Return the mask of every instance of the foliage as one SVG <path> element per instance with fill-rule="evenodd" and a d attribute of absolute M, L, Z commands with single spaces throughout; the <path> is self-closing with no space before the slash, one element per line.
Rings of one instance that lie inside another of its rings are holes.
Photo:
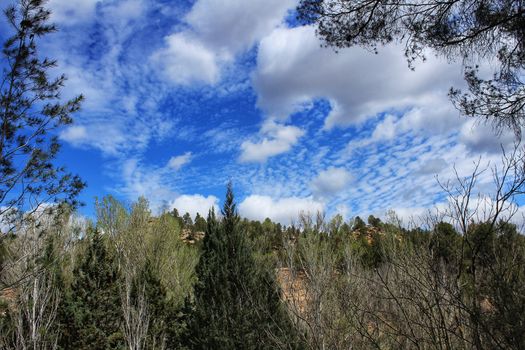
<path fill-rule="evenodd" d="M 394 41 L 403 42 L 405 49 L 405 55 L 411 65 L 415 59 L 425 59 L 426 47 L 451 60 L 463 61 L 465 66 L 465 77 L 469 90 L 468 94 L 452 88 L 450 95 L 455 105 L 467 116 L 475 116 L 492 121 L 496 127 L 511 127 L 518 135 L 525 122 L 525 89 L 523 78 L 525 63 L 525 37 L 523 29 L 525 25 L 525 11 L 521 1 L 511 0 L 459 0 L 446 2 L 434 0 L 424 2 L 408 0 L 393 2 L 378 0 L 302 0 L 298 8 L 299 19 L 307 23 L 317 23 L 317 32 L 327 45 L 338 49 L 358 45 L 377 51 L 377 47 Z M 491 79 L 481 78 L 478 74 L 478 66 L 473 63 L 484 59 L 497 63 L 497 71 Z"/>
<path fill-rule="evenodd" d="M 458 252 L 456 251 L 458 248 L 460 239 L 461 239 L 459 235 L 452 225 L 448 223 L 444 222 L 440 222 L 435 226 L 430 243 L 430 247 L 437 262 L 443 260 L 447 265 L 456 261 L 450 261 L 457 257 Z"/>
<path fill-rule="evenodd" d="M 151 223 L 151 227 L 145 238 L 147 241 L 147 254 L 150 258 L 154 268 L 162 283 L 166 287 L 168 296 L 177 305 L 182 304 L 186 296 L 191 292 L 195 278 L 195 267 L 198 261 L 199 255 L 199 247 L 183 242 L 180 237 L 180 228 L 175 219 L 168 214 L 163 214 Z"/>
<path fill-rule="evenodd" d="M 503 220 L 470 221 L 464 232 L 458 226 L 437 219 L 427 228 L 402 228 L 397 220 L 382 222 L 371 219 L 372 226 L 356 219 L 346 222 L 337 216 L 326 222 L 322 218 L 299 217 L 300 228 L 282 226 L 268 219 L 263 222 L 239 220 L 230 189 L 221 219 L 210 212 L 204 241 L 199 246 L 182 241 L 177 220 L 169 213 L 152 215 L 144 198 L 126 209 L 115 199 L 104 199 L 97 227 L 105 233 L 88 227 L 86 233 L 79 235 L 69 220 L 62 220 L 60 225 L 42 226 L 32 234 L 20 234 L 4 241 L 7 263 L 24 253 L 23 247 L 40 247 L 41 258 L 25 260 L 44 272 L 27 281 L 28 289 L 20 288 L 16 306 L 0 293 L 3 312 L 0 316 L 1 346 L 8 349 L 33 342 L 44 348 L 52 348 L 55 339 L 59 348 L 231 348 L 273 348 L 346 349 L 350 345 L 357 348 L 455 349 L 460 348 L 522 348 L 525 341 L 522 330 L 525 323 L 525 299 L 521 292 L 525 287 L 525 239 L 513 225 Z M 42 305 L 49 323 L 32 323 L 30 314 L 16 312 L 32 305 Z M 41 330 L 36 338 L 29 337 L 31 323 Z M 44 244 L 28 245 L 32 237 L 42 237 Z M 22 266 L 9 272 L 13 275 L 27 268 Z M 40 229 L 52 234 L 39 236 Z"/>
<path fill-rule="evenodd" d="M 60 325 L 62 336 L 58 344 L 65 349 L 118 349 L 123 345 L 124 339 L 121 330 L 122 316 L 121 318 L 118 284 L 120 277 L 114 260 L 109 253 L 105 245 L 104 237 L 95 229 L 86 237 L 88 244 L 85 254 L 78 263 L 74 270 L 74 280 L 62 305 Z"/>
<path fill-rule="evenodd" d="M 239 224 L 240 219 L 236 211 L 231 185 L 229 185 L 222 214 L 222 220 L 218 221 L 213 210 L 209 213 L 207 231 L 203 242 L 201 258 L 196 268 L 198 280 L 195 285 L 193 305 L 188 326 L 189 333 L 188 340 L 190 347 L 196 349 L 230 349 L 239 348 L 262 349 L 272 349 L 276 347 L 294 348 L 298 346 L 293 330 L 281 305 L 279 297 L 279 290 L 273 274 L 262 266 L 257 266 Z"/>
<path fill-rule="evenodd" d="M 185 213 L 183 217 L 182 217 L 184 228 L 191 230 L 193 230 L 193 221 L 190 214 L 189 213 Z"/>
<path fill-rule="evenodd" d="M 173 342 L 173 326 L 170 320 L 176 312 L 173 302 L 168 299 L 166 289 L 162 284 L 160 278 L 156 276 L 155 270 L 148 260 L 132 282 L 131 295 L 131 303 L 135 308 L 139 308 L 140 298 L 143 297 L 146 303 L 146 307 L 148 322 L 148 330 L 145 339 L 144 348 L 151 349 L 163 348 Z"/>
<path fill-rule="evenodd" d="M 392 348 L 415 349 L 522 349 L 525 343 L 523 328 L 525 324 L 525 238 L 509 220 L 516 209 L 515 196 L 524 192 L 523 173 L 519 171 L 524 158 L 508 157 L 504 168 L 494 169 L 496 192 L 491 209 L 473 213 L 469 204 L 475 179 L 460 179 L 458 187 L 450 189 L 449 208 L 441 215 L 429 216 L 421 227 L 404 227 L 392 211 L 384 222 L 370 215 L 368 225 L 358 217 L 346 222 L 338 215 L 327 221 L 323 215 L 298 217 L 298 226 L 285 227 L 268 219 L 263 222 L 241 219 L 237 213 L 232 191 L 229 186 L 221 218 L 210 211 L 204 238 L 200 245 L 183 241 L 177 218 L 170 213 L 152 214 L 146 199 L 142 198 L 127 208 L 111 197 L 98 201 L 96 229 L 89 225 L 77 226 L 68 218 L 46 220 L 18 227 L 17 234 L 3 241 L 3 278 L 12 279 L 21 274 L 27 277 L 17 287 L 0 295 L 0 347 L 8 349 L 23 347 L 77 349 L 157 349 L 252 348 L 365 349 Z M 36 305 L 42 313 L 29 313 Z M 29 253 L 36 259 L 19 259 Z"/>
<path fill-rule="evenodd" d="M 205 232 L 207 225 L 206 219 L 202 217 L 199 213 L 197 213 L 195 219 L 194 227 L 196 232 Z"/>
<path fill-rule="evenodd" d="M 3 221 L 11 214 L 17 211 L 34 211 L 44 202 L 65 203 L 73 207 L 79 204 L 76 197 L 85 185 L 79 177 L 66 172 L 64 168 L 54 164 L 60 148 L 58 137 L 52 133 L 59 127 L 72 123 L 71 114 L 79 110 L 83 96 L 61 103 L 60 93 L 66 79 L 63 75 L 56 78 L 50 77 L 50 70 L 56 67 L 56 61 L 48 58 L 42 58 L 37 47 L 37 40 L 53 32 L 57 29 L 47 22 L 51 13 L 43 7 L 45 0 L 20 0 L 17 4 L 6 8 L 5 15 L 13 33 L 4 43 L 2 51 L 4 58 L 0 89 L 0 213 Z M 13 226 L 9 221 L 3 225 Z"/>

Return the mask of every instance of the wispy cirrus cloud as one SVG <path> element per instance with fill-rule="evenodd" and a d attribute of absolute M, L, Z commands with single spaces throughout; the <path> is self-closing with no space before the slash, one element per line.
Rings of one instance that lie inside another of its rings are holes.
<path fill-rule="evenodd" d="M 51 8 L 52 12 L 51 20 L 56 23 L 62 26 L 69 26 L 83 24 L 92 21 L 96 13 L 96 7 L 100 0 L 49 0 L 48 5 Z"/>
<path fill-rule="evenodd" d="M 187 152 L 182 155 L 171 157 L 167 165 L 170 169 L 177 170 L 178 170 L 182 167 L 187 164 L 191 161 L 192 153 L 193 152 Z"/>
<path fill-rule="evenodd" d="M 45 49 L 60 60 L 58 70 L 65 73 L 68 79 L 63 98 L 71 98 L 80 94 L 86 96 L 81 112 L 76 115 L 75 124 L 61 133 L 61 138 L 77 147 L 98 149 L 107 156 L 123 156 L 131 152 L 145 150 L 152 140 L 165 137 L 173 126 L 173 120 L 162 112 L 162 104 L 167 95 L 161 83 L 150 78 L 152 74 L 149 67 L 143 61 L 144 52 L 141 31 L 146 28 L 151 29 L 148 24 L 148 14 L 155 10 L 156 6 L 141 0 L 98 1 L 95 6 L 90 7 L 86 4 L 78 7 L 74 11 L 81 11 L 84 15 L 82 23 L 68 22 L 66 14 L 70 12 L 69 8 L 74 5 L 60 0 L 55 0 L 51 5 L 59 26 L 65 26 L 52 41 L 46 44 Z"/>

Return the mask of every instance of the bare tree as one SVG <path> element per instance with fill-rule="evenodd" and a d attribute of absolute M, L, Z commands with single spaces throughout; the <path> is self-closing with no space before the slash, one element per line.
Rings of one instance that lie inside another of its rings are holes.
<path fill-rule="evenodd" d="M 299 218 L 300 225 L 302 232 L 297 241 L 291 241 L 285 238 L 283 244 L 284 253 L 278 271 L 278 275 L 283 291 L 282 296 L 295 323 L 295 327 L 305 331 L 305 342 L 310 349 L 346 349 L 351 332 L 345 321 L 341 317 L 342 310 L 338 308 L 335 302 L 340 274 L 337 268 L 337 256 L 329 242 L 324 229 L 330 227 L 325 223 L 323 214 L 316 214 L 315 222 L 310 216 L 303 213 Z"/>
<path fill-rule="evenodd" d="M 60 299 L 60 295 L 53 278 L 49 272 L 43 272 L 35 275 L 24 283 L 18 291 L 18 299 L 16 303 L 14 315 L 16 328 L 16 349 L 32 350 L 57 349 L 56 341 L 57 337 L 55 321 L 58 306 Z"/>
<path fill-rule="evenodd" d="M 123 284 L 121 287 L 121 296 L 122 308 L 124 319 L 124 333 L 129 350 L 140 350 L 145 348 L 150 321 L 150 316 L 148 310 L 148 302 L 145 295 L 145 286 L 143 285 L 138 287 L 133 296 L 132 297 L 134 276 L 128 272 L 125 276 Z"/>
<path fill-rule="evenodd" d="M 49 240 L 47 234 L 55 225 L 55 220 L 52 215 L 45 217 L 40 216 L 38 220 L 24 220 L 24 226 L 17 233 L 17 240 L 11 243 L 18 256 L 14 255 L 8 270 L 4 271 L 11 289 L 14 298 L 8 311 L 14 327 L 13 333 L 4 337 L 4 345 L 9 348 L 29 350 L 55 349 L 57 338 L 55 320 L 60 299 L 60 290 L 57 285 L 54 272 L 51 267 L 56 265 L 57 261 L 54 261 L 55 242 Z"/>
<path fill-rule="evenodd" d="M 521 349 L 525 343 L 523 332 L 525 321 L 521 310 L 525 307 L 525 239 L 511 222 L 518 219 L 518 198 L 525 190 L 525 153 L 519 144 L 510 151 L 502 153 L 502 161 L 485 169 L 477 161 L 470 176 L 461 177 L 457 172 L 455 179 L 441 185 L 448 196 L 446 209 L 431 211 L 417 222 L 426 229 L 403 228 L 399 219 L 390 213 L 391 220 L 376 227 L 366 226 L 331 245 L 330 226 L 317 223 L 310 217 L 301 217 L 299 240 L 285 240 L 279 273 L 284 299 L 298 328 L 304 330 L 306 344 L 312 349 L 378 349 L 391 348 L 416 349 Z M 371 249 L 374 240 L 380 240 L 380 263 L 370 266 L 362 263 L 361 249 Z M 360 243 L 359 238 L 363 231 L 380 231 Z M 493 187 L 491 192 L 481 192 L 480 187 L 487 191 L 491 173 Z M 340 260 L 340 249 L 345 253 Z"/>
<path fill-rule="evenodd" d="M 463 178 L 456 174 L 456 181 L 442 185 L 449 198 L 449 208 L 444 212 L 428 218 L 427 227 L 437 227 L 438 221 L 445 219 L 454 224 L 460 234 L 458 252 L 450 252 L 450 261 L 446 261 L 437 256 L 433 247 L 424 245 L 413 248 L 406 244 L 398 245 L 384 252 L 388 262 L 373 271 L 353 273 L 350 281 L 361 280 L 367 286 L 369 302 L 361 303 L 351 301 L 347 308 L 353 311 L 353 315 L 362 315 L 362 321 L 354 324 L 370 324 L 372 327 L 361 327 L 359 332 L 379 348 L 385 345 L 401 348 L 426 349 L 486 348 L 517 349 L 523 345 L 523 338 L 517 330 L 523 324 L 519 312 L 525 301 L 520 291 L 525 273 L 519 262 L 525 258 L 523 241 L 510 223 L 517 211 L 517 196 L 523 194 L 525 179 L 523 168 L 525 159 L 518 144 L 510 153 L 504 151 L 501 164 L 492 168 L 494 191 L 490 194 L 481 193 L 476 185 L 484 171 L 477 162 L 471 175 Z"/>

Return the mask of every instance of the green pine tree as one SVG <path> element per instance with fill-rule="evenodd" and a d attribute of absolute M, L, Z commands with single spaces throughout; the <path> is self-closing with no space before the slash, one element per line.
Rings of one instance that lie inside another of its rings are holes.
<path fill-rule="evenodd" d="M 209 213 L 207 230 L 203 243 L 203 251 L 196 272 L 199 281 L 195 284 L 193 307 L 188 324 L 190 349 L 253 349 L 298 348 L 299 344 L 279 298 L 279 290 L 273 274 L 269 268 L 258 266 L 240 228 L 240 219 L 236 210 L 231 184 L 227 189 L 226 201 L 222 210 L 223 218 L 219 223 L 213 210 Z"/>
<path fill-rule="evenodd" d="M 64 301 L 60 311 L 61 337 L 59 344 L 63 349 L 119 349 L 125 344 L 121 330 L 122 315 L 118 281 L 119 275 L 112 257 L 107 251 L 103 237 L 96 231 L 90 232 L 87 238 L 88 244 L 87 248 L 73 272 L 73 280 L 69 292 Z"/>
<path fill-rule="evenodd" d="M 206 230 L 207 224 L 206 219 L 202 217 L 199 213 L 197 213 L 195 219 L 194 225 L 195 229 L 195 231 L 199 232 L 203 232 Z"/>

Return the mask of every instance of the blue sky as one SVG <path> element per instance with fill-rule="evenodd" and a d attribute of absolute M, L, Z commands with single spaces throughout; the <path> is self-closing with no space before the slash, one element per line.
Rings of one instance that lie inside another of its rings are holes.
<path fill-rule="evenodd" d="M 181 212 L 206 212 L 211 205 L 220 205 L 228 180 L 233 182 L 242 215 L 255 219 L 271 218 L 287 224 L 301 211 L 323 211 L 330 215 L 341 213 L 345 218 L 372 213 L 381 216 L 390 208 L 405 218 L 445 201 L 436 178 L 445 181 L 454 177 L 454 165 L 461 176 L 471 174 L 476 159 L 482 156 L 484 164 L 499 159 L 500 144 L 510 144 L 513 136 L 505 132 L 496 138 L 490 127 L 460 116 L 446 97 L 449 87 L 463 87 L 461 66 L 429 53 L 426 62 L 417 64 L 415 71 L 409 70 L 400 45 L 381 48 L 378 56 L 358 47 L 336 52 L 322 47 L 313 27 L 294 25 L 293 17 L 296 0 L 201 0 L 194 1 L 140 0 L 51 0 L 52 18 L 61 30 L 40 42 L 43 52 L 59 61 L 57 72 L 64 72 L 69 78 L 63 94 L 65 98 L 82 93 L 87 98 L 73 125 L 60 131 L 64 147 L 60 160 L 86 180 L 89 186 L 80 197 L 87 204 L 80 212 L 92 216 L 94 197 L 111 194 L 128 203 L 146 195 L 155 211 L 176 206 Z M 491 182 L 487 173 L 480 178 L 481 188 Z"/>

